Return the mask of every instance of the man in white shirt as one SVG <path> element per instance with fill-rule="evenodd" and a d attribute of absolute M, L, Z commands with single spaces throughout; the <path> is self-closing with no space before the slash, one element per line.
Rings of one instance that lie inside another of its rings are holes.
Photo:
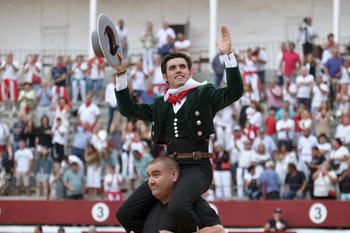
<path fill-rule="evenodd" d="M 127 39 L 128 33 L 128 29 L 125 27 L 124 22 L 123 20 L 119 20 L 118 25 L 116 27 L 117 32 L 122 45 L 123 56 L 126 60 L 127 59 L 128 51 L 128 44 Z"/>
<path fill-rule="evenodd" d="M 9 95 L 12 105 L 12 111 L 16 111 L 16 104 L 18 97 L 19 93 L 18 92 L 17 77 L 17 73 L 19 69 L 19 65 L 18 61 L 13 60 L 13 54 L 11 51 L 7 56 L 6 61 L 2 61 L 1 64 L 0 68 L 0 72 L 4 72 L 2 77 L 1 86 L 1 95 L 2 99 L 1 100 L 3 104 L 1 108 L 0 107 L 0 111 L 4 111 L 5 109 L 6 101 Z"/>
<path fill-rule="evenodd" d="M 91 100 L 92 98 L 92 94 L 90 93 L 88 94 L 87 94 L 85 103 L 84 103 L 78 108 L 77 121 L 78 124 L 83 124 L 81 123 L 88 122 L 89 124 L 89 130 L 91 133 L 95 125 L 99 119 L 100 114 L 100 110 L 98 106 L 94 103 L 93 104 Z"/>
<path fill-rule="evenodd" d="M 146 79 L 148 78 L 148 74 L 145 73 L 143 67 L 142 61 L 140 59 L 136 64 L 136 65 L 135 69 L 131 72 L 132 86 L 133 89 L 137 94 L 139 98 L 143 92 L 146 91 Z"/>
<path fill-rule="evenodd" d="M 278 121 L 277 120 L 276 127 L 278 143 L 278 147 L 282 146 L 281 145 L 281 144 L 286 143 L 287 149 L 289 151 L 293 150 L 292 149 L 293 138 L 294 136 L 295 123 L 293 120 L 289 119 L 289 113 L 286 111 L 284 111 L 283 114 L 283 119 Z"/>
<path fill-rule="evenodd" d="M 299 29 L 301 32 L 301 37 L 300 39 L 303 46 L 303 55 L 305 56 L 313 52 L 313 47 L 314 39 L 319 36 L 318 35 L 317 30 L 312 25 L 312 18 L 310 17 L 306 17 L 303 21 L 301 25 L 300 23 Z"/>
<path fill-rule="evenodd" d="M 116 87 L 116 74 L 113 75 L 113 81 L 108 84 L 107 85 L 105 91 L 105 100 L 109 105 L 109 116 L 107 126 L 107 132 L 109 133 L 110 126 L 113 120 L 115 110 L 116 111 L 118 111 L 117 101 L 115 97 L 114 91 Z"/>
<path fill-rule="evenodd" d="M 24 140 L 20 140 L 19 143 L 19 149 L 15 152 L 14 157 L 15 162 L 14 167 L 15 174 L 16 180 L 16 186 L 15 195 L 18 196 L 20 192 L 20 186 L 22 181 L 25 188 L 26 194 L 28 196 L 30 196 L 30 189 L 29 185 L 30 177 L 30 172 L 33 168 L 34 164 L 32 151 L 24 146 L 26 145 Z"/>
<path fill-rule="evenodd" d="M 190 56 L 189 50 L 190 50 L 191 43 L 190 40 L 186 39 L 183 33 L 179 32 L 178 34 L 177 32 L 177 41 L 175 41 L 174 45 L 176 53 L 177 52 L 183 52 Z"/>
<path fill-rule="evenodd" d="M 296 107 L 297 102 L 296 100 L 297 88 L 296 84 L 292 83 L 292 80 L 290 76 L 286 76 L 285 80 L 285 84 L 283 86 L 282 90 L 283 96 L 283 100 L 284 102 L 289 101 L 290 105 Z"/>
<path fill-rule="evenodd" d="M 237 189 L 237 194 L 239 198 L 243 198 L 244 194 L 244 177 L 248 172 L 247 168 L 251 165 L 251 161 L 255 153 L 251 146 L 251 142 L 250 139 L 246 139 L 243 143 L 244 147 L 243 148 L 240 152 L 238 160 L 238 165 L 236 177 Z"/>
<path fill-rule="evenodd" d="M 33 84 L 32 88 L 36 93 L 40 87 L 41 82 L 42 70 L 42 64 L 39 60 L 38 62 L 38 54 L 33 54 L 30 61 L 26 63 L 26 64 L 24 67 L 24 71 L 25 75 L 24 82 L 27 82 Z"/>
<path fill-rule="evenodd" d="M 56 121 L 56 126 L 52 128 L 52 144 L 54 145 L 55 149 L 54 157 L 56 162 L 57 162 L 61 163 L 64 157 L 64 148 L 66 135 L 68 131 L 68 130 L 64 123 L 63 125 L 61 118 L 57 118 Z"/>
<path fill-rule="evenodd" d="M 174 29 L 171 28 L 167 22 L 163 22 L 163 27 L 159 29 L 156 35 L 157 43 L 157 45 L 158 49 L 162 48 L 166 43 L 167 45 L 167 37 L 170 36 L 174 41 L 176 37 Z"/>
<path fill-rule="evenodd" d="M 229 150 L 232 139 L 232 129 L 234 121 L 234 117 L 235 113 L 233 109 L 233 105 L 230 105 L 220 111 L 215 115 L 214 120 L 216 135 L 216 141 L 219 141 L 224 150 L 227 151 Z"/>
<path fill-rule="evenodd" d="M 297 147 L 298 151 L 298 170 L 303 172 L 305 174 L 306 180 L 308 180 L 311 172 L 308 167 L 308 164 L 310 164 L 312 159 L 312 149 L 313 147 L 317 147 L 318 142 L 316 137 L 315 136 L 310 134 L 311 132 L 310 128 L 305 128 L 303 134 L 304 132 L 304 135 L 300 137 L 298 143 Z"/>
<path fill-rule="evenodd" d="M 265 77 L 265 68 L 267 61 L 267 56 L 265 50 L 260 48 L 258 45 L 255 49 L 254 53 L 257 57 L 257 62 L 256 64 L 258 72 L 259 78 L 260 78 L 261 88 L 262 93 L 266 92 L 265 91 L 265 82 L 266 84 Z"/>
<path fill-rule="evenodd" d="M 311 93 L 314 83 L 314 79 L 313 75 L 309 74 L 306 66 L 303 66 L 301 70 L 302 71 L 302 75 L 298 76 L 296 80 L 297 90 L 297 101 L 298 105 L 301 103 L 303 103 L 309 112 L 311 109 Z"/>
<path fill-rule="evenodd" d="M 313 115 L 314 113 L 321 104 L 324 101 L 328 101 L 328 95 L 329 89 L 328 85 L 322 82 L 322 74 L 318 75 L 317 75 L 315 84 L 314 86 L 313 84 L 312 93 L 311 114 Z"/>
<path fill-rule="evenodd" d="M 86 88 L 87 84 L 86 79 L 86 73 L 88 70 L 88 65 L 83 60 L 83 56 L 79 55 L 76 60 L 72 67 L 72 92 L 73 96 L 72 98 L 72 102 L 75 103 L 78 101 L 78 97 L 79 93 L 83 102 L 85 102 L 86 98 Z"/>

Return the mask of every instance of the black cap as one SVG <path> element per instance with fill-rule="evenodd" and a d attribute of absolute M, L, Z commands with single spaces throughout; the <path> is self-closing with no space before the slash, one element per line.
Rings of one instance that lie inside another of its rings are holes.
<path fill-rule="evenodd" d="M 275 211 L 275 213 L 281 213 L 282 212 L 280 208 L 276 208 Z"/>

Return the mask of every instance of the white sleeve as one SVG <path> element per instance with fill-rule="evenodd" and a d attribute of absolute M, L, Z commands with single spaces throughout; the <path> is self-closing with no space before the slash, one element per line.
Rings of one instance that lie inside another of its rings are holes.
<path fill-rule="evenodd" d="M 232 52 L 227 55 L 223 55 L 223 57 L 225 64 L 226 68 L 232 68 L 237 67 L 237 62 L 235 57 L 233 53 Z"/>
<path fill-rule="evenodd" d="M 127 74 L 124 75 L 120 77 L 117 77 L 116 82 L 116 91 L 120 91 L 125 89 L 126 87 L 127 89 Z"/>

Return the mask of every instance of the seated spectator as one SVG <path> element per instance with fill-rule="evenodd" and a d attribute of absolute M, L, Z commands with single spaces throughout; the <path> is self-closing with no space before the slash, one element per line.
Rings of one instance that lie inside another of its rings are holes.
<path fill-rule="evenodd" d="M 153 92 L 153 84 L 149 83 L 148 83 L 146 87 L 146 91 L 142 92 L 142 94 L 140 96 L 140 101 L 143 103 L 149 104 L 153 104 L 154 103 L 154 99 L 157 95 Z"/>
<path fill-rule="evenodd" d="M 330 158 L 329 163 L 332 165 L 330 165 L 335 172 L 338 176 L 341 175 L 342 171 L 343 171 L 348 168 L 347 160 L 349 159 L 349 150 L 344 146 L 339 138 L 334 138 L 332 141 L 333 149 L 330 154 Z"/>
<path fill-rule="evenodd" d="M 5 150 L 6 145 L 8 141 L 10 135 L 10 131 L 8 125 L 4 122 L 1 121 L 1 117 L 0 119 L 0 153 L 4 152 Z"/>
<path fill-rule="evenodd" d="M 87 94 L 85 103 L 82 103 L 79 108 L 78 111 L 77 118 L 77 122 L 78 124 L 82 124 L 84 122 L 88 122 L 89 126 L 89 131 L 92 132 L 95 125 L 98 121 L 100 116 L 100 110 L 98 106 L 94 103 L 92 103 L 92 94 L 90 93 L 88 94 Z"/>
<path fill-rule="evenodd" d="M 251 158 L 251 164 L 254 165 L 255 165 L 255 172 L 259 177 L 264 170 L 264 167 L 266 162 L 271 159 L 271 158 L 270 154 L 265 151 L 265 145 L 262 143 L 260 143 L 256 152 L 255 154 L 254 152 Z"/>
<path fill-rule="evenodd" d="M 63 97 L 61 98 L 59 98 L 57 102 L 52 105 L 50 109 L 53 110 L 54 110 L 53 117 L 52 125 L 54 129 L 56 126 L 57 118 L 60 118 L 63 125 L 64 125 L 67 127 L 69 127 L 69 122 L 68 120 L 70 112 L 70 107 L 67 102 L 67 100 Z"/>
<path fill-rule="evenodd" d="M 84 56 L 81 55 L 77 56 L 76 61 L 72 66 L 72 72 L 71 70 L 72 78 L 72 102 L 75 103 L 79 100 L 78 99 L 79 94 L 80 94 L 82 101 L 85 102 L 85 101 L 87 86 L 86 72 L 88 71 L 88 65 L 83 61 L 83 57 Z"/>
<path fill-rule="evenodd" d="M 305 176 L 303 172 L 297 171 L 296 167 L 294 163 L 289 163 L 288 166 L 288 173 L 284 182 L 284 190 L 283 199 L 292 199 L 297 196 L 297 199 L 304 199 L 305 195 L 305 190 L 307 183 Z"/>
<path fill-rule="evenodd" d="M 262 128 L 260 128 L 259 131 L 259 136 L 253 140 L 252 148 L 256 151 L 258 151 L 258 148 L 262 142 L 263 146 L 264 144 L 264 148 L 267 154 L 268 154 L 272 157 L 273 157 L 277 150 L 277 147 L 275 143 L 272 138 L 268 135 L 265 134 L 265 130 Z"/>
<path fill-rule="evenodd" d="M 19 147 L 18 144 L 19 144 L 19 140 L 21 139 L 21 133 L 26 122 L 24 121 L 22 113 L 21 115 L 19 112 L 17 116 L 18 120 L 18 121 L 14 123 L 11 129 L 11 133 L 13 133 L 13 146 L 15 152 Z"/>
<path fill-rule="evenodd" d="M 335 172 L 332 170 L 328 161 L 324 161 L 322 165 L 317 170 L 313 175 L 314 185 L 314 198 L 317 199 L 334 199 L 336 198 L 335 191 L 335 185 L 337 180 L 337 176 Z"/>
<path fill-rule="evenodd" d="M 34 102 L 35 98 L 35 94 L 34 90 L 31 89 L 31 84 L 29 83 L 25 83 L 24 85 L 24 89 L 19 92 L 18 103 L 19 101 L 20 107 L 19 111 L 22 115 L 23 113 L 24 119 L 26 119 L 33 118 Z"/>
<path fill-rule="evenodd" d="M 141 182 L 142 183 L 148 180 L 147 169 L 148 165 L 153 159 L 153 158 L 148 151 L 145 151 L 142 155 L 139 151 L 135 150 L 134 149 L 133 154 L 134 159 L 133 163 L 135 170 L 135 172 L 137 177 Z"/>
<path fill-rule="evenodd" d="M 8 195 L 11 184 L 10 184 L 12 180 L 13 176 L 14 160 L 14 154 L 15 152 L 13 147 L 11 143 L 8 143 L 4 151 L 1 156 L 1 163 L 0 167 L 2 167 L 1 178 L 3 182 L 2 183 L 1 191 L 1 195 Z"/>
<path fill-rule="evenodd" d="M 263 194 L 266 193 L 266 196 L 267 200 L 279 200 L 280 198 L 280 191 L 281 181 L 278 175 L 274 170 L 274 165 L 273 161 L 269 161 L 265 163 L 265 171 L 261 174 L 259 179 L 258 182 L 258 187 L 262 190 Z"/>
<path fill-rule="evenodd" d="M 137 92 L 137 96 L 140 98 L 142 93 L 146 91 L 146 79 L 148 78 L 148 74 L 145 73 L 143 69 L 142 62 L 140 59 L 136 64 L 135 69 L 131 72 L 132 86 L 133 90 Z"/>
<path fill-rule="evenodd" d="M 46 147 L 50 154 L 51 151 L 52 153 L 52 136 L 51 132 L 52 128 L 49 124 L 49 118 L 45 115 L 43 115 L 41 119 L 41 126 L 37 128 L 38 144 L 37 148 L 38 147 Z"/>
<path fill-rule="evenodd" d="M 273 218 L 272 218 L 265 224 L 264 229 L 266 232 L 270 232 L 285 231 L 287 224 L 285 220 L 281 218 L 281 215 L 282 213 L 280 208 L 276 208 L 274 213 Z"/>
<path fill-rule="evenodd" d="M 325 134 L 321 134 L 318 138 L 318 142 L 317 147 L 319 149 L 320 155 L 324 156 L 325 159 L 328 160 L 330 159 L 330 153 L 332 149 L 332 147 L 328 140 L 327 136 Z"/>
<path fill-rule="evenodd" d="M 174 42 L 173 38 L 169 35 L 167 37 L 167 43 L 162 46 L 162 47 L 158 49 L 158 54 L 163 58 L 170 53 L 173 53 L 175 51 Z"/>
<path fill-rule="evenodd" d="M 66 126 L 62 124 L 61 118 L 57 118 L 56 121 L 56 127 L 53 127 L 51 131 L 52 133 L 52 141 L 54 148 L 54 158 L 55 162 L 57 162 L 61 163 L 64 157 L 64 152 L 65 138 L 68 131 L 67 127 Z"/>
<path fill-rule="evenodd" d="M 229 164 L 230 156 L 229 154 L 226 150 L 225 152 L 222 145 L 220 142 L 216 141 L 214 144 L 214 151 L 216 155 L 216 157 L 214 160 L 215 168 L 214 173 L 215 191 L 217 200 L 221 200 L 229 198 L 232 196 L 231 190 L 232 188 L 232 184 L 230 168 L 230 162 Z"/>
<path fill-rule="evenodd" d="M 41 82 L 41 86 L 36 93 L 36 107 L 37 119 L 39 120 L 41 119 L 43 115 L 45 115 L 49 117 L 50 123 L 52 123 L 52 116 L 50 108 L 52 104 L 52 99 L 53 97 L 51 89 L 48 86 L 48 82 L 44 80 Z"/>
<path fill-rule="evenodd" d="M 311 162 L 307 164 L 308 167 L 310 171 L 310 174 L 307 186 L 307 190 L 311 191 L 310 192 L 311 199 L 314 199 L 313 192 L 314 186 L 313 175 L 321 165 L 326 160 L 324 156 L 320 154 L 318 147 L 313 147 L 312 150 L 312 158 Z"/>
<path fill-rule="evenodd" d="M 21 139 L 23 139 L 26 143 L 26 147 L 30 149 L 34 152 L 35 152 L 36 142 L 37 130 L 32 119 L 28 119 L 28 120 L 25 124 L 21 132 Z"/>
<path fill-rule="evenodd" d="M 328 137 L 330 137 L 331 124 L 333 123 L 332 110 L 331 112 L 330 108 L 325 100 L 324 103 L 323 101 L 318 109 L 317 109 L 312 118 L 315 125 L 315 136 L 318 137 L 322 134 L 324 134 Z"/>
<path fill-rule="evenodd" d="M 123 180 L 121 174 L 115 171 L 115 167 L 113 166 L 108 166 L 108 173 L 105 175 L 104 180 L 104 189 L 106 193 L 106 199 L 109 201 L 123 201 L 122 191 L 121 190 L 124 185 Z"/>
<path fill-rule="evenodd" d="M 67 194 L 67 198 L 68 200 L 72 200 L 83 199 L 83 191 L 85 184 L 85 179 L 84 175 L 82 171 L 79 171 L 77 162 L 73 162 L 71 163 L 70 164 L 70 169 L 65 172 L 63 176 L 63 181 L 66 188 Z"/>
<path fill-rule="evenodd" d="M 60 164 L 58 163 L 54 163 L 53 166 L 53 171 L 49 178 L 50 190 L 50 195 L 49 199 L 52 200 L 62 200 L 66 198 L 65 188 L 63 180 L 63 175 L 60 171 Z"/>
<path fill-rule="evenodd" d="M 19 142 L 19 149 L 15 152 L 14 157 L 14 169 L 16 180 L 16 187 L 15 194 L 17 197 L 20 193 L 20 188 L 22 181 L 25 188 L 26 194 L 28 196 L 30 196 L 30 186 L 29 180 L 30 182 L 30 172 L 32 171 L 34 164 L 34 157 L 32 151 L 28 148 L 26 146 L 25 141 L 26 140 L 22 139 Z"/>
<path fill-rule="evenodd" d="M 328 95 L 329 89 L 328 85 L 322 82 L 322 74 L 316 76 L 316 80 L 315 83 L 312 88 L 312 94 L 311 110 L 311 114 L 314 114 L 316 110 L 320 107 L 322 102 L 324 101 L 328 101 Z"/>
<path fill-rule="evenodd" d="M 88 130 L 89 126 L 88 122 L 85 122 L 81 125 L 75 125 L 75 132 L 73 141 L 72 146 L 71 154 L 78 156 L 85 164 L 85 151 L 90 141 L 90 134 L 91 134 Z"/>
<path fill-rule="evenodd" d="M 286 102 L 283 102 L 282 108 L 281 108 L 276 112 L 276 116 L 275 116 L 277 120 L 279 120 L 283 119 L 283 112 L 285 111 L 289 112 L 289 118 L 292 119 L 293 119 L 293 118 L 295 114 L 294 109 L 293 111 L 293 107 L 291 107 L 289 101 L 284 101 Z"/>
<path fill-rule="evenodd" d="M 89 195 L 92 197 L 96 197 L 98 189 L 101 188 L 101 184 L 102 166 L 100 155 L 97 149 L 91 144 L 89 144 L 86 150 L 85 155 L 85 159 L 87 167 L 86 183 L 86 187 L 89 191 Z"/>
<path fill-rule="evenodd" d="M 175 41 L 174 46 L 175 53 L 176 52 L 183 52 L 187 55 L 190 56 L 190 52 L 189 54 L 191 44 L 190 40 L 186 39 L 183 33 L 179 32 L 178 34 L 177 32 L 177 41 Z"/>
<path fill-rule="evenodd" d="M 259 175 L 256 174 L 255 169 L 255 165 L 251 165 L 248 169 L 248 173 L 245 174 L 244 177 L 245 184 L 247 188 L 247 194 L 250 200 L 258 200 L 261 195 L 261 193 L 258 186 L 257 185 L 259 179 Z"/>
<path fill-rule="evenodd" d="M 280 146 L 282 144 L 286 144 L 287 148 L 288 151 L 292 151 L 294 131 L 295 127 L 295 123 L 293 120 L 289 119 L 289 113 L 285 111 L 283 114 L 283 119 L 278 121 L 277 120 L 276 128 L 277 134 L 278 146 Z"/>
<path fill-rule="evenodd" d="M 35 169 L 34 174 L 35 172 L 36 180 L 36 193 L 37 197 L 41 197 L 41 189 L 43 189 L 43 194 L 45 197 L 48 193 L 48 186 L 49 176 L 50 176 L 53 164 L 52 158 L 49 154 L 48 149 L 44 146 L 42 146 L 41 151 L 39 154 L 39 158 L 36 160 Z"/>
<path fill-rule="evenodd" d="M 342 187 L 341 194 L 341 201 L 350 200 L 350 159 L 348 159 L 348 168 L 342 172 L 341 176 L 338 179 L 338 180 Z"/>

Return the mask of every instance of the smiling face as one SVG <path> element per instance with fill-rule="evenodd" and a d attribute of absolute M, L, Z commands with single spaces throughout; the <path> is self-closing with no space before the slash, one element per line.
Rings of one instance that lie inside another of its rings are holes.
<path fill-rule="evenodd" d="M 166 71 L 163 75 L 163 79 L 169 84 L 170 88 L 174 88 L 172 89 L 178 88 L 182 86 L 192 77 L 192 73 L 187 64 L 186 60 L 183 58 L 177 57 L 179 58 L 174 58 L 168 61 L 167 64 Z"/>

